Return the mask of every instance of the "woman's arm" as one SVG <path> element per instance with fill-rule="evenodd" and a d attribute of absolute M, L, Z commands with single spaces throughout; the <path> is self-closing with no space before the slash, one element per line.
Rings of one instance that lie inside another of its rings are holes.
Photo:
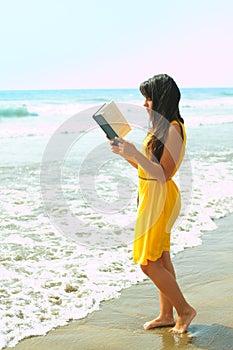
<path fill-rule="evenodd" d="M 119 152 L 119 147 L 114 145 L 114 140 L 111 140 L 110 142 L 112 149 L 113 153 L 119 154 L 120 155 L 130 164 L 135 168 L 137 169 L 138 168 L 138 164 L 137 160 L 133 157 L 127 156 Z"/>
<path fill-rule="evenodd" d="M 118 146 L 112 145 L 112 149 L 114 153 L 117 153 L 126 157 L 131 157 L 147 172 L 154 178 L 162 182 L 166 182 L 170 177 L 175 169 L 180 157 L 183 142 L 181 134 L 181 130 L 179 125 L 170 125 L 168 133 L 164 147 L 163 153 L 160 160 L 160 163 L 156 163 L 146 157 L 140 152 L 137 149 L 133 144 L 123 139 L 118 138 L 120 142 Z"/>
<path fill-rule="evenodd" d="M 128 162 L 129 163 L 135 168 L 138 169 L 138 163 L 135 159 L 131 160 L 130 160 L 125 157 L 124 157 Z"/>

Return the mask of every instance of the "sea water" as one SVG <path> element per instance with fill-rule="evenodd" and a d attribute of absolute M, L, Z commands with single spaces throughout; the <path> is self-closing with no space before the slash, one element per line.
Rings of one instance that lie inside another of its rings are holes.
<path fill-rule="evenodd" d="M 127 137 L 139 145 L 147 125 L 146 119 L 140 124 L 140 115 L 143 116 L 143 99 L 137 89 L 100 90 L 0 91 L 0 149 L 1 153 L 0 176 L 0 195 L 1 201 L 0 222 L 1 234 L 0 273 L 0 317 L 1 321 L 0 338 L 0 347 L 13 346 L 20 340 L 28 336 L 43 334 L 57 326 L 66 324 L 70 320 L 82 318 L 99 307 L 101 301 L 119 297 L 121 290 L 143 280 L 143 276 L 137 265 L 132 263 L 132 250 L 133 228 L 136 213 L 137 179 L 136 170 L 111 152 L 102 132 L 90 117 L 99 105 L 114 99 L 128 114 L 133 130 Z M 181 113 L 185 120 L 187 135 L 187 150 L 183 164 L 175 178 L 181 191 L 183 206 L 171 236 L 171 251 L 173 256 L 186 248 L 191 248 L 202 243 L 203 231 L 216 229 L 215 219 L 225 216 L 233 211 L 232 147 L 233 121 L 233 88 L 196 89 L 182 89 Z M 49 192 L 52 179 L 60 181 L 59 193 Z M 47 162 L 52 151 L 55 155 L 60 154 L 59 163 Z M 43 182 L 43 171 L 48 182 Z M 51 147 L 55 135 L 55 147 Z M 66 226 L 71 217 L 71 225 Z M 46 177 L 51 170 L 52 176 Z"/>

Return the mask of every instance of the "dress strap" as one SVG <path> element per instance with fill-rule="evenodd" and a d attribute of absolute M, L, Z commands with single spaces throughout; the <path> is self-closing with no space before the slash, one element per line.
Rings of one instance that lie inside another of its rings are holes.
<path fill-rule="evenodd" d="M 179 125 L 179 122 L 177 120 L 173 120 L 171 123 L 172 125 L 177 124 L 175 125 Z"/>

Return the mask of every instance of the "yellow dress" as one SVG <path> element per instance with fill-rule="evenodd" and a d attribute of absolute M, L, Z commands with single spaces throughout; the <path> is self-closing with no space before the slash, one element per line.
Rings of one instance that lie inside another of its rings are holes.
<path fill-rule="evenodd" d="M 179 161 L 170 179 L 165 183 L 155 180 L 140 166 L 138 166 L 138 171 L 139 179 L 138 188 L 139 200 L 135 227 L 133 253 L 133 261 L 142 265 L 148 265 L 148 260 L 155 261 L 160 258 L 164 251 L 170 251 L 170 235 L 171 229 L 179 213 L 181 205 L 180 193 L 175 183 L 172 179 L 180 165 L 184 155 L 186 140 L 186 135 L 184 125 L 180 123 L 183 134 L 183 145 Z M 144 139 L 142 153 L 147 157 L 146 148 L 150 134 Z M 176 120 L 170 124 L 179 124 Z"/>

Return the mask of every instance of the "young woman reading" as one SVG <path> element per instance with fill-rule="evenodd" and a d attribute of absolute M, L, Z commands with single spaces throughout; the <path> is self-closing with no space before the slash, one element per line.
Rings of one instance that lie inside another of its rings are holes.
<path fill-rule="evenodd" d="M 123 157 L 138 169 L 139 182 L 138 187 L 138 207 L 135 228 L 135 233 L 133 251 L 133 258 L 135 263 L 139 263 L 143 272 L 152 280 L 159 290 L 160 302 L 160 316 L 144 324 L 145 330 L 157 327 L 171 326 L 170 332 L 183 333 L 187 330 L 196 313 L 194 309 L 185 299 L 177 283 L 174 269 L 170 257 L 170 237 L 171 229 L 178 216 L 181 204 L 179 191 L 172 178 L 179 167 L 185 151 L 186 137 L 184 123 L 179 111 L 180 91 L 172 78 L 165 74 L 159 74 L 140 84 L 140 90 L 145 99 L 144 105 L 147 109 L 151 125 L 143 144 L 142 152 L 138 151 L 134 144 L 129 142 L 119 137 L 119 146 L 115 146 L 113 141 L 109 141 L 113 152 Z M 178 317 L 174 323 L 173 306 L 176 310 Z"/>

